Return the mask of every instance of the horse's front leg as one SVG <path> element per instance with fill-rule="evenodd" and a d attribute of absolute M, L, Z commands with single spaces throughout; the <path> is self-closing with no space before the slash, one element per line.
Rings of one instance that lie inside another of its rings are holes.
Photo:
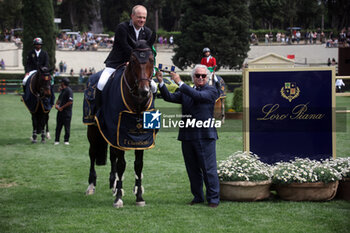
<path fill-rule="evenodd" d="M 45 113 L 41 113 L 38 120 L 39 121 L 38 126 L 38 131 L 36 131 L 41 133 L 41 143 L 46 143 L 45 127 L 46 121 Z"/>
<path fill-rule="evenodd" d="M 136 205 L 139 206 L 145 206 L 145 202 L 142 196 L 144 192 L 144 189 L 142 185 L 143 173 L 142 175 L 143 163 L 143 155 L 144 151 L 142 150 L 135 150 L 135 161 L 134 163 L 135 179 L 134 193 L 136 196 Z"/>
<path fill-rule="evenodd" d="M 119 208 L 123 207 L 122 195 L 123 196 L 124 195 L 123 184 L 123 180 L 124 176 L 123 175 L 125 171 L 126 166 L 125 155 L 124 157 L 125 152 L 121 150 L 111 147 L 110 148 L 110 160 L 111 164 L 110 181 L 110 188 L 112 188 L 113 194 L 116 198 L 113 205 L 114 207 Z"/>
<path fill-rule="evenodd" d="M 32 143 L 37 143 L 37 127 L 38 123 L 36 114 L 34 113 L 32 113 L 32 125 L 33 129 L 32 134 Z"/>

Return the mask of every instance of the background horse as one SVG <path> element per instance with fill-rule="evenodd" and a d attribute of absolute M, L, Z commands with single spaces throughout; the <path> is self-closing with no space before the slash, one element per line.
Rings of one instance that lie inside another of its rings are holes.
<path fill-rule="evenodd" d="M 113 191 L 114 196 L 116 197 L 113 206 L 117 208 L 123 207 L 123 203 L 122 199 L 123 193 L 123 175 L 126 167 L 125 152 L 124 148 L 119 146 L 114 145 L 103 135 L 101 123 L 104 117 L 118 118 L 116 116 L 108 113 L 110 109 L 117 105 L 123 105 L 127 107 L 127 118 L 135 117 L 142 121 L 142 112 L 149 109 L 149 107 L 153 101 L 153 95 L 150 88 L 150 83 L 153 72 L 154 57 L 151 49 L 147 42 L 142 40 L 136 42 L 135 47 L 132 52 L 128 66 L 119 69 L 111 76 L 102 93 L 102 104 L 96 115 L 95 119 L 97 124 L 88 124 L 87 134 L 90 145 L 89 151 L 90 161 L 89 185 L 86 194 L 89 195 L 94 194 L 95 190 L 97 176 L 94 165 L 106 165 L 107 141 L 110 146 L 110 156 L 111 168 L 109 182 L 110 180 L 110 187 Z M 135 147 L 135 159 L 134 163 L 135 179 L 134 193 L 136 196 L 136 205 L 140 206 L 144 206 L 145 202 L 142 196 L 143 192 L 143 188 L 141 184 L 142 180 L 143 158 L 144 150 L 152 147 L 142 148 Z M 111 93 L 122 93 L 120 97 L 112 99 L 108 94 L 108 87 Z M 114 89 L 114 83 L 120 83 L 120 89 Z M 89 82 L 92 77 L 90 75 Z"/>
<path fill-rule="evenodd" d="M 218 78 L 217 86 L 216 86 L 220 91 L 220 96 L 216 101 L 214 108 L 214 118 L 218 120 L 221 120 L 223 124 L 225 120 L 225 107 L 226 89 L 226 85 L 222 77 L 217 75 L 216 76 L 217 80 Z M 213 72 L 210 76 L 210 78 L 208 84 L 213 86 L 215 85 L 214 78 L 215 72 Z"/>
<path fill-rule="evenodd" d="M 54 103 L 55 96 L 54 96 L 52 87 L 51 82 L 51 78 L 50 71 L 46 67 L 42 67 L 36 72 L 28 79 L 25 87 L 25 91 L 22 97 L 23 101 L 31 113 L 32 119 L 33 130 L 32 137 L 32 143 L 37 143 L 37 134 L 40 133 L 41 135 L 41 142 L 44 143 L 46 142 L 45 137 L 45 125 L 47 124 L 49 111 L 50 111 Z"/>

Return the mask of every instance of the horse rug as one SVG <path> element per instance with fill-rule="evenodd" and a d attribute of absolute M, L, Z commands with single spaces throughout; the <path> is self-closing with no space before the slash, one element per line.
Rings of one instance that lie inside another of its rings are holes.
<path fill-rule="evenodd" d="M 34 94 L 34 93 L 31 87 L 31 83 L 35 74 L 34 72 L 28 79 L 25 86 L 25 91 L 23 95 L 22 96 L 22 100 L 27 108 L 31 113 L 36 113 L 39 107 L 41 107 L 44 113 L 48 113 L 51 109 L 53 106 L 55 102 L 55 97 L 53 89 L 53 87 L 51 84 L 51 96 L 49 97 L 40 97 Z"/>
<path fill-rule="evenodd" d="M 218 88 L 220 92 L 220 97 L 218 98 L 226 98 L 226 93 L 227 91 L 225 83 L 222 77 L 217 75 L 216 76 L 218 80 Z"/>
<path fill-rule="evenodd" d="M 143 129 L 143 112 L 138 114 L 132 111 L 126 102 L 122 88 L 123 77 L 125 68 L 121 68 L 116 71 L 109 79 L 102 92 L 102 105 L 94 117 L 95 99 L 95 94 L 99 77 L 100 77 L 100 72 L 95 75 L 90 76 L 84 95 L 84 111 L 83 122 L 86 124 L 97 124 L 100 132 L 109 145 L 122 150 L 142 150 L 149 149 L 154 147 L 157 130 L 153 129 Z M 154 101 L 153 96 L 149 104 L 146 109 L 146 111 L 154 111 Z"/>

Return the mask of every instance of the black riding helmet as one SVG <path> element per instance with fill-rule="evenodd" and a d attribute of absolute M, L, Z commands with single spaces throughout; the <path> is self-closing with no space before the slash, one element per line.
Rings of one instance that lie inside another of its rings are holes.
<path fill-rule="evenodd" d="M 70 80 L 67 78 L 65 77 L 61 79 L 61 82 L 63 82 L 65 86 L 69 86 Z"/>
<path fill-rule="evenodd" d="M 43 45 L 43 40 L 39 37 L 35 38 L 33 41 L 33 45 Z"/>

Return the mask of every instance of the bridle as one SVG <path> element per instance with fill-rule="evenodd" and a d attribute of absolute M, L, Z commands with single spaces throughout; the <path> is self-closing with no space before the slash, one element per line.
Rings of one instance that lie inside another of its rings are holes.
<path fill-rule="evenodd" d="M 37 84 L 40 85 L 39 88 L 39 93 L 38 93 L 40 98 L 44 98 L 45 96 L 45 87 L 41 86 L 40 83 L 41 85 L 40 79 L 41 79 L 45 82 L 49 82 L 50 84 L 52 79 L 50 74 L 44 73 L 39 72 L 38 74 L 37 72 L 38 77 L 37 78 L 38 80 L 36 81 L 40 82 Z M 48 85 L 49 87 L 50 89 L 50 85 Z"/>
<path fill-rule="evenodd" d="M 132 56 L 136 57 L 137 61 L 141 64 L 144 64 L 148 62 L 149 57 L 152 53 L 152 49 L 150 48 L 136 48 L 132 50 Z M 139 79 L 135 78 L 134 84 L 131 88 L 131 86 L 126 78 L 125 71 L 123 73 L 123 79 L 130 93 L 134 96 L 136 96 L 135 93 L 138 87 L 139 81 L 147 81 L 150 83 L 152 78 L 153 72 L 151 72 L 150 76 L 146 78 L 142 77 L 138 80 Z M 133 77 L 137 77 L 136 73 L 135 73 L 134 69 L 131 69 L 132 75 Z M 150 89 L 149 92 L 151 91 Z"/>

